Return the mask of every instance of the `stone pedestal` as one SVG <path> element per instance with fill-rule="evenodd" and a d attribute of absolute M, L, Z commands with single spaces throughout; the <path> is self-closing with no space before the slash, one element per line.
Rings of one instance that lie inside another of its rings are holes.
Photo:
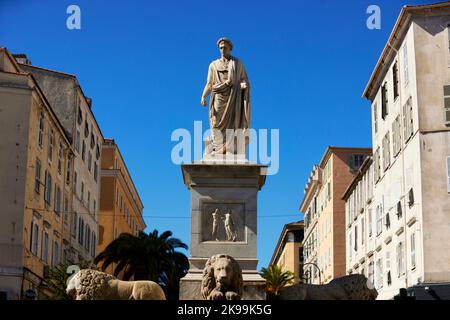
<path fill-rule="evenodd" d="M 243 299 L 265 299 L 264 287 L 264 281 L 257 272 L 257 193 L 265 183 L 267 166 L 243 161 L 214 161 L 210 159 L 182 166 L 183 179 L 191 194 L 190 201 L 191 226 L 190 243 L 190 272 L 180 281 L 180 300 L 195 300 L 202 299 L 200 289 L 203 269 L 207 260 L 215 254 L 228 254 L 238 261 L 243 271 L 244 288 Z M 212 232 L 214 224 L 216 232 Z"/>

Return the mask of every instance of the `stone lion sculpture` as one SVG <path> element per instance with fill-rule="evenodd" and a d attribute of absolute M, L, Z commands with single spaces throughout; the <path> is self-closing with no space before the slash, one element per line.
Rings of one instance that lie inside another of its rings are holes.
<path fill-rule="evenodd" d="M 203 298 L 207 300 L 241 300 L 243 285 L 242 270 L 238 262 L 231 256 L 224 254 L 219 254 L 211 257 L 206 263 L 203 272 L 201 291 Z"/>
<path fill-rule="evenodd" d="M 73 276 L 69 281 L 66 290 L 67 294 L 77 300 L 166 300 L 165 294 L 161 287 L 156 283 L 152 281 L 122 281 L 109 274 L 95 270 L 87 269 L 82 269 Z"/>
<path fill-rule="evenodd" d="M 372 288 L 373 286 L 369 284 L 368 279 L 363 275 L 357 274 L 336 278 L 327 284 L 323 285 L 298 284 L 287 287 L 281 292 L 280 297 L 281 300 L 375 300 L 378 295 L 377 290 Z"/>

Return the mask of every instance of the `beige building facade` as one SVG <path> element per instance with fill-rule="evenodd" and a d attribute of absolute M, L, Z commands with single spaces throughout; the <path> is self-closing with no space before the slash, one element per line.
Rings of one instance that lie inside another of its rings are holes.
<path fill-rule="evenodd" d="M 74 152 L 71 147 L 69 138 L 62 125 L 36 80 L 31 74 L 22 71 L 13 56 L 4 48 L 0 48 L 0 201 L 1 205 L 0 216 L 0 291 L 1 299 L 14 300 L 37 296 L 39 287 L 42 283 L 46 266 L 54 266 L 67 258 L 67 250 L 70 246 L 70 214 L 72 206 L 72 187 L 70 173 L 73 167 L 73 158 Z"/>
<path fill-rule="evenodd" d="M 98 237 L 99 231 L 100 173 L 101 155 L 103 140 L 103 136 L 92 110 L 92 100 L 85 96 L 77 79 L 74 75 L 35 66 L 25 60 L 19 64 L 22 71 L 31 73 L 39 84 L 70 139 L 72 148 L 75 154 L 73 170 L 70 174 L 74 192 L 72 198 L 72 214 L 70 223 L 71 233 L 71 246 L 68 253 L 71 261 L 75 262 L 81 260 L 91 261 L 97 253 Z"/>
<path fill-rule="evenodd" d="M 391 299 L 400 289 L 422 284 L 450 282 L 450 214 L 450 49 L 450 2 L 430 5 L 403 7 L 399 17 L 363 94 L 371 102 L 374 179 L 373 202 L 376 223 L 375 252 L 375 283 L 380 293 L 379 299 Z"/>
<path fill-rule="evenodd" d="M 326 151 L 320 163 L 314 166 L 304 191 L 304 197 L 300 206 L 300 211 L 304 214 L 305 234 L 303 243 L 304 253 L 304 268 L 303 272 L 306 282 L 315 284 L 328 282 L 335 278 L 345 275 L 345 203 L 341 198 L 343 193 L 366 157 L 371 154 L 371 149 L 365 148 L 357 148 L 335 147 L 330 146 Z"/>

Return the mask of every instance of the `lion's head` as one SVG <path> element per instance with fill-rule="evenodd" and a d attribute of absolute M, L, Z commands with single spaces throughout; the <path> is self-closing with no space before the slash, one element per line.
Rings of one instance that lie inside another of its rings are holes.
<path fill-rule="evenodd" d="M 242 270 L 238 262 L 231 256 L 224 254 L 219 254 L 213 256 L 207 261 L 203 272 L 202 287 L 201 291 L 202 295 L 205 299 L 211 299 L 211 294 L 214 290 L 222 293 L 233 292 L 240 297 L 242 294 L 243 279 L 242 278 Z"/>
<path fill-rule="evenodd" d="M 108 282 L 113 279 L 116 279 L 112 275 L 94 270 L 88 269 L 82 269 L 73 276 L 70 280 L 67 286 L 66 291 L 69 296 L 77 300 L 93 300 L 97 297 L 102 295 L 104 290 L 108 288 Z"/>

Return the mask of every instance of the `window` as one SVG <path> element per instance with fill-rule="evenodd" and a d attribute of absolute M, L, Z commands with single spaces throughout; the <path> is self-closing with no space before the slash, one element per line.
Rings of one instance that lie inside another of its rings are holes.
<path fill-rule="evenodd" d="M 402 216 L 402 206 L 401 201 L 398 201 L 397 204 L 397 216 L 399 220 Z"/>
<path fill-rule="evenodd" d="M 30 250 L 33 254 L 37 256 L 38 252 L 39 232 L 39 227 L 36 221 L 33 219 L 31 227 L 30 244 Z"/>
<path fill-rule="evenodd" d="M 82 160 L 85 161 L 85 157 L 86 145 L 84 140 L 83 139 L 82 148 Z"/>
<path fill-rule="evenodd" d="M 87 206 L 89 212 L 90 210 L 90 191 L 88 191 L 87 198 Z"/>
<path fill-rule="evenodd" d="M 85 122 L 85 127 L 84 136 L 87 137 L 89 136 L 89 125 L 87 121 L 87 118 Z"/>
<path fill-rule="evenodd" d="M 393 78 L 393 87 L 394 101 L 399 95 L 399 83 L 398 68 L 398 64 L 396 61 L 395 63 L 392 70 Z"/>
<path fill-rule="evenodd" d="M 386 269 L 389 273 L 390 271 L 391 266 L 390 257 L 390 251 L 388 251 L 390 250 L 386 251 L 386 256 L 385 254 L 386 259 L 385 261 L 386 265 Z M 387 284 L 390 285 L 390 283 Z M 389 279 L 388 280 L 389 282 Z"/>
<path fill-rule="evenodd" d="M 364 241 L 365 237 L 365 220 L 363 217 L 361 220 L 361 244 L 364 245 L 365 239 Z"/>
<path fill-rule="evenodd" d="M 390 220 L 390 215 L 388 210 L 385 215 L 385 224 L 386 230 L 390 228 L 391 225 Z"/>
<path fill-rule="evenodd" d="M 406 143 L 410 138 L 413 134 L 413 124 L 412 105 L 412 101 L 411 96 L 407 101 L 403 107 L 403 116 L 404 136 L 404 142 Z"/>
<path fill-rule="evenodd" d="M 44 127 L 44 116 L 43 112 L 40 112 L 39 118 L 38 131 L 38 144 L 41 148 L 43 145 Z"/>
<path fill-rule="evenodd" d="M 90 228 L 88 224 L 86 224 L 85 229 L 85 241 L 84 243 L 85 249 L 89 250 L 90 248 L 90 241 L 91 233 Z"/>
<path fill-rule="evenodd" d="M 43 261 L 47 264 L 48 264 L 49 243 L 49 238 L 48 231 L 47 229 L 44 229 L 42 243 L 42 255 L 41 257 Z"/>
<path fill-rule="evenodd" d="M 381 177 L 381 173 L 380 152 L 379 148 L 377 148 L 374 155 L 374 170 L 375 182 L 377 182 L 379 181 Z"/>
<path fill-rule="evenodd" d="M 47 205 L 49 205 L 51 204 L 52 192 L 52 178 L 50 174 L 46 170 L 45 175 L 45 191 L 44 198 Z"/>
<path fill-rule="evenodd" d="M 93 211 L 95 217 L 96 214 L 96 201 L 94 198 L 93 203 Z"/>
<path fill-rule="evenodd" d="M 77 152 L 80 152 L 80 141 L 81 143 L 80 131 L 77 129 L 76 133 L 75 146 Z"/>
<path fill-rule="evenodd" d="M 376 103 L 375 102 L 373 109 L 373 117 L 374 125 L 374 129 L 375 135 L 378 131 L 378 119 L 377 115 L 378 117 L 377 107 L 378 107 Z"/>
<path fill-rule="evenodd" d="M 414 204 L 414 196 L 413 189 L 411 188 L 408 193 L 408 203 L 409 207 L 412 207 Z"/>
<path fill-rule="evenodd" d="M 376 209 L 376 214 L 377 226 L 376 230 L 377 236 L 381 234 L 382 230 L 383 219 L 381 207 L 379 204 Z"/>
<path fill-rule="evenodd" d="M 81 200 L 83 203 L 84 199 L 84 182 L 81 182 Z"/>
<path fill-rule="evenodd" d="M 376 262 L 376 288 L 378 289 L 382 287 L 383 283 L 383 269 L 382 260 L 380 257 Z"/>
<path fill-rule="evenodd" d="M 405 84 L 406 85 L 409 81 L 408 63 L 408 56 L 407 45 L 405 44 L 403 48 L 403 73 Z"/>
<path fill-rule="evenodd" d="M 91 242 L 91 254 L 94 258 L 96 254 L 96 244 L 97 240 L 96 239 L 96 235 L 94 231 L 92 231 Z"/>
<path fill-rule="evenodd" d="M 388 95 L 387 82 L 386 82 L 382 85 L 381 90 L 381 97 L 382 101 L 381 102 L 382 104 L 381 115 L 384 121 L 388 114 Z"/>
<path fill-rule="evenodd" d="M 78 108 L 78 117 L 77 119 L 78 125 L 81 125 L 83 120 L 83 113 L 79 105 Z M 80 101 L 78 97 L 78 106 L 80 103 Z"/>
<path fill-rule="evenodd" d="M 372 235 L 372 208 L 369 208 L 368 211 L 368 227 L 369 237 L 373 236 Z"/>
<path fill-rule="evenodd" d="M 393 150 L 393 154 L 395 158 L 399 153 L 401 149 L 401 129 L 400 116 L 397 116 L 393 123 L 392 124 L 392 132 Z"/>
<path fill-rule="evenodd" d="M 354 169 L 357 170 L 360 168 L 365 158 L 365 156 L 364 155 L 356 154 L 358 155 L 353 155 L 353 159 Z"/>
<path fill-rule="evenodd" d="M 67 226 L 68 222 L 68 209 L 69 211 L 68 204 L 69 206 L 68 198 L 66 197 L 64 197 L 64 222 Z"/>
<path fill-rule="evenodd" d="M 371 261 L 368 266 L 368 279 L 370 283 L 374 284 L 374 265 L 373 261 Z"/>
<path fill-rule="evenodd" d="M 57 239 L 56 238 L 53 242 L 53 249 L 52 262 L 52 266 L 56 266 L 59 263 L 60 259 L 59 244 Z"/>
<path fill-rule="evenodd" d="M 58 174 L 61 175 L 62 171 L 62 161 L 63 149 L 61 141 L 58 146 L 58 157 L 57 166 Z"/>
<path fill-rule="evenodd" d="M 38 193 L 40 193 L 41 177 L 41 163 L 39 159 L 36 159 L 35 170 L 35 191 Z"/>
<path fill-rule="evenodd" d="M 327 184 L 327 200 L 329 201 L 331 198 L 331 185 L 329 181 Z"/>
<path fill-rule="evenodd" d="M 75 195 L 77 192 L 77 173 L 78 172 L 74 171 L 74 188 L 73 186 L 74 190 Z"/>
<path fill-rule="evenodd" d="M 88 168 L 89 172 L 91 172 L 92 166 L 92 153 L 90 150 L 88 153 Z"/>
<path fill-rule="evenodd" d="M 447 188 L 448 188 L 447 190 L 450 194 L 450 156 L 448 156 L 447 159 Z"/>
<path fill-rule="evenodd" d="M 50 162 L 52 161 L 53 157 L 54 139 L 54 132 L 52 128 L 49 128 L 49 137 L 48 154 L 48 158 Z"/>
<path fill-rule="evenodd" d="M 354 231 L 354 251 L 357 251 L 358 247 L 358 232 L 357 227 L 355 224 Z"/>
<path fill-rule="evenodd" d="M 402 276 L 404 273 L 404 258 L 403 247 L 403 243 L 401 242 L 399 242 L 397 246 L 397 273 L 398 277 Z"/>
<path fill-rule="evenodd" d="M 95 133 L 91 132 L 90 147 L 92 149 L 93 149 L 96 143 L 95 141 L 96 139 L 95 140 L 94 134 Z"/>
<path fill-rule="evenodd" d="M 59 216 L 61 212 L 61 188 L 55 185 L 55 202 L 54 209 L 55 213 Z"/>
<path fill-rule="evenodd" d="M 94 178 L 95 182 L 98 182 L 98 166 L 97 162 L 94 162 Z"/>
<path fill-rule="evenodd" d="M 415 237 L 415 233 L 413 232 L 410 237 L 411 244 L 410 245 L 410 249 L 411 263 L 411 267 L 413 270 L 416 266 L 416 248 Z"/>
<path fill-rule="evenodd" d="M 84 241 L 84 229 L 85 227 L 83 219 L 80 217 L 78 221 L 78 241 L 80 245 L 83 245 Z"/>
<path fill-rule="evenodd" d="M 66 157 L 66 185 L 68 186 L 70 185 L 71 171 L 70 162 L 70 158 L 68 157 Z"/>
<path fill-rule="evenodd" d="M 72 233 L 72 237 L 75 238 L 76 238 L 77 230 L 77 223 L 78 219 L 77 212 L 73 212 L 72 219 L 72 227 L 71 229 Z"/>
<path fill-rule="evenodd" d="M 383 139 L 382 143 L 383 153 L 383 167 L 384 171 L 387 171 L 388 167 L 389 169 L 390 161 L 390 136 L 388 131 L 387 133 Z"/>
<path fill-rule="evenodd" d="M 100 148 L 99 144 L 97 144 L 96 149 L 96 159 L 99 160 L 100 156 Z"/>

